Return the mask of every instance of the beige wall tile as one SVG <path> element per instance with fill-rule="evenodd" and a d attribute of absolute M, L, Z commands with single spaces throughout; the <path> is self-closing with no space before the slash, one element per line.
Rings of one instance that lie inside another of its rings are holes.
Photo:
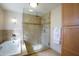
<path fill-rule="evenodd" d="M 41 39 L 40 35 L 41 37 L 41 17 L 37 17 L 33 15 L 24 14 L 24 39 L 31 43 L 32 44 L 38 44 L 41 40 L 39 39 Z"/>
<path fill-rule="evenodd" d="M 46 14 L 41 17 L 42 19 L 41 20 L 41 24 L 46 24 L 50 23 L 50 13 L 48 13 Z"/>
<path fill-rule="evenodd" d="M 41 23 L 41 19 L 40 21 L 41 17 L 32 15 L 24 14 L 24 23 L 31 23 L 40 24 Z"/>
<path fill-rule="evenodd" d="M 11 30 L 0 30 L 0 43 L 2 43 L 3 42 L 11 39 L 11 36 L 13 31 Z"/>

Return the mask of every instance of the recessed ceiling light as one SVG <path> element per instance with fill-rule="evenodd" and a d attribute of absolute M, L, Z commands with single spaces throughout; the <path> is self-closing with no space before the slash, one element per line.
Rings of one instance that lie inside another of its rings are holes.
<path fill-rule="evenodd" d="M 28 10 L 31 12 L 33 12 L 33 10 Z"/>
<path fill-rule="evenodd" d="M 34 8 L 36 8 L 37 7 L 37 3 L 30 3 L 30 6 Z"/>

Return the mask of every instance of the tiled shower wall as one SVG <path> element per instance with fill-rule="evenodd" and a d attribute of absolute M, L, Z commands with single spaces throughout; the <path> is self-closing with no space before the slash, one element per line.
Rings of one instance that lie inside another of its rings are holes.
<path fill-rule="evenodd" d="M 42 25 L 41 32 L 41 40 L 42 44 L 48 47 L 49 47 L 50 43 L 50 13 L 48 13 L 44 15 L 41 17 L 41 27 Z"/>
<path fill-rule="evenodd" d="M 24 14 L 24 40 L 25 40 L 30 43 L 33 44 L 37 44 L 41 42 L 41 18 L 38 16 L 36 16 L 32 15 Z"/>
<path fill-rule="evenodd" d="M 50 41 L 49 43 L 50 39 L 50 14 L 48 13 L 44 15 L 40 17 L 41 16 L 37 17 L 32 15 L 24 14 L 24 39 L 29 42 L 33 44 L 35 44 L 38 43 L 36 44 L 40 43 L 44 45 L 45 46 L 49 47 Z"/>

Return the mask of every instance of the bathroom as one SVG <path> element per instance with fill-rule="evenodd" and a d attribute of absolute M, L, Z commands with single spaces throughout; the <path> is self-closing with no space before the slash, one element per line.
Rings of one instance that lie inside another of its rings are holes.
<path fill-rule="evenodd" d="M 35 7 L 31 6 L 31 4 L 29 3 L 24 3 L 20 4 L 19 2 L 19 4 L 15 3 L 10 4 L 8 3 L 3 3 L 5 4 L 0 4 L 0 15 L 1 13 L 0 18 L 1 19 L 0 22 L 1 22 L 0 25 L 0 31 L 1 29 L 0 36 L 1 36 L 0 39 L 0 55 L 23 55 L 27 56 L 25 55 L 30 55 L 34 53 L 37 53 L 48 49 L 52 49 L 50 50 L 57 52 L 59 55 L 61 51 L 60 39 L 61 23 L 61 4 L 45 3 L 37 3 L 37 6 Z M 53 28 L 54 32 L 52 30 Z M 51 53 L 53 54 L 55 52 Z M 8 53 L 6 52 L 9 51 Z"/>

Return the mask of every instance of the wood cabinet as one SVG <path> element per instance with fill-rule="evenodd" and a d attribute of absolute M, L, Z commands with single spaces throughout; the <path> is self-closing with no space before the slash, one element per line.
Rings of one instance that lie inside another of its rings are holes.
<path fill-rule="evenodd" d="M 62 13 L 63 19 L 63 26 L 72 25 L 74 21 L 72 20 L 74 20 L 73 17 L 73 4 L 62 4 L 62 11 L 63 15 Z"/>
<path fill-rule="evenodd" d="M 73 25 L 71 26 L 75 25 L 79 25 L 79 4 L 62 4 L 62 10 L 63 22 L 63 26 L 70 26 Z"/>
<path fill-rule="evenodd" d="M 63 49 L 63 54 L 66 55 L 79 55 L 79 26 L 73 26 L 69 27 L 64 27 L 63 32 L 63 47 L 62 45 Z"/>
<path fill-rule="evenodd" d="M 62 39 L 62 51 L 61 55 L 68 56 L 79 55 L 79 4 L 62 4 L 62 25 L 63 23 L 62 30 L 62 37 L 61 35 Z"/>

